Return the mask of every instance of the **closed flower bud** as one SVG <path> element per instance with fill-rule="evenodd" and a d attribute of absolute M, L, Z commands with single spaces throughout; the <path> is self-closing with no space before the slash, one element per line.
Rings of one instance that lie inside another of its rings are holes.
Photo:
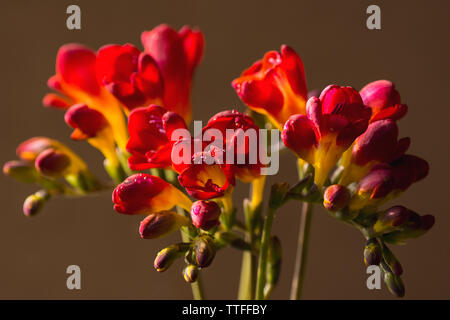
<path fill-rule="evenodd" d="M 221 211 L 219 207 L 216 202 L 200 200 L 193 203 L 190 213 L 192 221 L 195 227 L 205 230 L 208 230 L 215 226 L 220 225 L 219 219 Z"/>
<path fill-rule="evenodd" d="M 4 164 L 3 169 L 3 173 L 10 176 L 15 179 L 27 183 L 35 183 L 38 179 L 38 174 L 34 166 L 31 166 L 29 162 L 18 160 L 9 161 Z"/>
<path fill-rule="evenodd" d="M 167 270 L 177 258 L 181 257 L 189 248 L 190 244 L 188 243 L 177 243 L 179 244 L 174 244 L 168 247 L 161 250 L 157 255 L 154 262 L 154 268 L 159 272 L 163 272 Z"/>
<path fill-rule="evenodd" d="M 39 154 L 35 161 L 35 166 L 38 171 L 44 175 L 54 177 L 63 176 L 68 170 L 71 164 L 70 158 L 65 154 L 51 148 L 46 150 Z"/>
<path fill-rule="evenodd" d="M 216 253 L 216 249 L 214 241 L 212 237 L 208 235 L 204 235 L 195 239 L 194 244 L 194 257 L 195 263 L 198 267 L 203 268 L 208 267 L 212 262 L 214 258 Z"/>
<path fill-rule="evenodd" d="M 377 239 L 373 238 L 368 240 L 365 246 L 364 251 L 364 261 L 366 265 L 366 266 L 375 265 L 379 265 L 381 261 L 382 257 L 382 251 L 379 243 Z"/>
<path fill-rule="evenodd" d="M 174 212 L 170 211 L 163 211 L 151 214 L 144 219 L 140 224 L 139 233 L 143 239 L 153 239 L 168 235 L 170 233 L 181 228 L 182 226 L 186 226 L 189 222 L 187 218 Z"/>
<path fill-rule="evenodd" d="M 55 147 L 56 141 L 45 137 L 33 137 L 23 142 L 17 147 L 16 152 L 19 158 L 23 160 L 30 161 L 34 161 L 41 152 L 45 150 L 50 148 Z"/>
<path fill-rule="evenodd" d="M 183 270 L 183 276 L 186 282 L 191 283 L 195 282 L 197 280 L 198 274 L 199 271 L 197 267 L 191 264 L 188 264 Z"/>
<path fill-rule="evenodd" d="M 390 272 L 385 272 L 384 275 L 384 280 L 387 287 L 392 294 L 398 297 L 403 297 L 405 294 L 405 288 L 403 282 L 400 277 Z"/>
<path fill-rule="evenodd" d="M 161 178 L 147 174 L 139 173 L 129 177 L 115 188 L 112 199 L 114 204 L 114 210 L 120 213 L 127 214 L 149 214 L 172 209 L 176 204 L 186 210 L 190 210 L 191 202 L 189 198 L 178 189 Z"/>
<path fill-rule="evenodd" d="M 344 186 L 336 184 L 328 187 L 325 191 L 323 204 L 326 209 L 330 211 L 336 211 L 344 209 L 348 204 L 351 198 L 349 190 Z"/>
<path fill-rule="evenodd" d="M 24 202 L 23 207 L 23 211 L 25 216 L 33 216 L 37 214 L 38 212 L 42 210 L 43 206 L 50 196 L 45 190 L 41 190 L 27 197 Z"/>
<path fill-rule="evenodd" d="M 378 233 L 391 231 L 397 227 L 401 226 L 407 222 L 410 215 L 410 211 L 406 208 L 402 206 L 394 206 L 385 211 L 380 213 L 376 222 L 373 227 L 374 231 Z"/>
<path fill-rule="evenodd" d="M 359 183 L 349 205 L 350 211 L 356 211 L 370 205 L 375 205 L 389 194 L 394 189 L 395 181 L 393 171 L 389 166 L 380 165 L 369 172 Z"/>
<path fill-rule="evenodd" d="M 401 103 L 401 98 L 399 92 L 395 89 L 395 85 L 391 82 L 387 80 L 379 80 L 370 83 L 360 90 L 360 94 L 365 105 L 369 106 L 372 110 L 371 123 L 383 119 L 388 119 L 397 120 L 403 117 L 407 112 L 407 105 Z"/>
<path fill-rule="evenodd" d="M 409 217 L 407 222 L 403 226 L 402 224 L 401 230 L 396 230 L 383 235 L 383 241 L 394 244 L 405 244 L 406 240 L 416 238 L 421 236 L 431 229 L 435 222 L 434 216 L 430 215 L 423 215 L 421 216 L 413 211 L 409 210 Z"/>
<path fill-rule="evenodd" d="M 86 104 L 81 103 L 74 105 L 66 112 L 64 117 L 65 121 L 70 127 L 74 129 L 70 137 L 75 140 L 82 140 L 92 138 L 96 136 L 99 132 L 109 125 L 106 119 L 103 114 L 96 110 L 88 107 Z"/>
<path fill-rule="evenodd" d="M 394 274 L 398 276 L 399 276 L 403 273 L 403 269 L 400 263 L 394 255 L 386 245 L 382 244 L 382 251 L 383 259 L 384 261 L 392 272 Z"/>

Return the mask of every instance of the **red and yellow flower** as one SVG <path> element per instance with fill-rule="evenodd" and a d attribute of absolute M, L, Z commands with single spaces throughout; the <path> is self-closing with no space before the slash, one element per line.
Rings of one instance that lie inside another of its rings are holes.
<path fill-rule="evenodd" d="M 138 214 L 151 214 L 163 211 L 168 211 L 177 205 L 190 212 L 192 201 L 183 193 L 171 184 L 158 177 L 147 174 L 139 173 L 129 177 L 116 187 L 113 193 L 112 198 L 114 205 L 114 210 L 120 213 L 129 215 Z"/>
<path fill-rule="evenodd" d="M 398 140 L 398 127 L 395 121 L 387 119 L 372 122 L 364 133 L 356 139 L 352 147 L 344 153 L 341 163 L 344 169 L 340 183 L 346 185 L 354 181 L 358 181 L 362 178 L 369 172 L 371 168 L 380 163 L 389 163 L 397 159 L 405 153 L 409 147 L 411 140 L 407 137 Z"/>
<path fill-rule="evenodd" d="M 123 150 L 125 150 L 125 145 L 128 138 L 125 125 L 125 121 L 119 101 L 104 88 L 103 84 L 97 79 L 97 56 L 95 52 L 88 48 L 77 44 L 68 44 L 62 46 L 58 52 L 56 62 L 56 74 L 48 80 L 48 86 L 52 89 L 58 92 L 58 94 L 51 93 L 44 97 L 43 102 L 45 105 L 58 108 L 67 108 L 74 104 L 82 103 L 102 114 L 113 130 L 112 134 L 117 145 Z"/>
<path fill-rule="evenodd" d="M 243 72 L 240 77 L 233 81 L 232 85 L 243 102 L 255 111 L 263 114 L 267 116 L 275 126 L 281 130 L 285 122 L 294 114 L 306 114 L 306 103 L 308 95 L 306 83 L 303 63 L 301 59 L 293 49 L 288 46 L 282 45 L 280 53 L 276 51 L 267 52 L 263 58 L 255 63 L 248 69 Z"/>
<path fill-rule="evenodd" d="M 204 43 L 203 34 L 199 31 L 185 26 L 178 32 L 167 25 L 160 25 L 152 30 L 141 33 L 141 40 L 145 50 L 142 52 L 131 44 L 119 45 L 109 45 L 102 47 L 99 51 L 97 60 L 97 74 L 99 79 L 105 86 L 125 107 L 127 112 L 139 107 L 144 107 L 150 104 L 157 104 L 182 116 L 187 123 L 191 118 L 191 94 L 193 74 L 203 55 Z"/>
<path fill-rule="evenodd" d="M 102 84 L 122 103 L 128 112 L 137 107 L 147 106 L 152 103 L 161 104 L 164 87 L 164 82 L 158 66 L 154 59 L 148 54 L 142 52 L 131 44 L 122 45 L 107 45 L 99 49 L 97 59 L 97 75 Z"/>
<path fill-rule="evenodd" d="M 172 141 L 172 133 L 178 129 L 187 129 L 186 125 L 182 117 L 173 112 L 170 112 L 163 108 L 155 105 L 144 108 L 136 108 L 130 113 L 128 125 L 130 138 L 127 144 L 127 150 L 131 155 L 128 160 L 129 167 L 133 170 L 143 170 L 153 168 L 169 168 L 172 166 L 171 155 L 172 147 L 175 141 Z"/>
<path fill-rule="evenodd" d="M 314 182 L 320 187 L 323 185 L 330 171 L 337 163 L 339 159 L 346 149 L 350 147 L 354 140 L 366 130 L 371 114 L 371 110 L 363 104 L 362 100 L 357 91 L 350 87 L 340 87 L 336 85 L 331 85 L 322 91 L 320 98 L 312 97 L 308 100 L 306 108 L 306 115 L 298 114 L 290 117 L 286 123 L 282 134 L 282 138 L 285 145 L 296 153 L 298 157 L 314 166 L 315 172 Z"/>
<path fill-rule="evenodd" d="M 390 164 L 380 164 L 373 167 L 371 171 L 359 181 L 358 185 L 349 205 L 350 210 L 355 211 L 360 210 L 366 207 L 372 207 L 376 208 L 387 201 L 396 197 L 411 186 L 414 183 L 423 179 L 428 175 L 429 167 L 428 163 L 419 157 L 407 154 L 402 156 Z"/>
<path fill-rule="evenodd" d="M 217 155 L 224 152 L 215 148 L 210 148 L 210 149 L 193 154 L 190 162 L 181 166 L 176 166 L 174 170 L 180 170 L 181 167 L 183 171 L 178 171 L 179 174 L 178 179 L 180 183 L 192 197 L 201 200 L 206 200 L 221 197 L 225 197 L 232 192 L 233 187 L 235 184 L 234 167 L 219 161 Z"/>
<path fill-rule="evenodd" d="M 219 143 L 225 149 L 224 161 L 233 165 L 235 176 L 242 181 L 248 183 L 256 179 L 261 177 L 261 170 L 264 166 L 260 160 L 260 148 L 266 148 L 260 144 L 259 137 L 259 128 L 254 122 L 252 118 L 235 110 L 227 110 L 214 115 L 203 129 L 203 134 L 205 139 L 205 133 L 209 133 L 214 137 L 214 130 L 218 130 L 223 140 Z M 227 134 L 227 131 L 232 132 L 232 134 Z"/>
<path fill-rule="evenodd" d="M 187 123 L 190 122 L 192 110 L 191 105 L 191 97 L 192 79 L 195 69 L 201 60 L 204 49 L 204 40 L 202 32 L 196 29 L 192 29 L 187 26 L 182 27 L 178 32 L 167 25 L 163 24 L 151 30 L 143 32 L 141 36 L 141 40 L 144 47 L 144 52 L 151 56 L 157 64 L 164 80 L 164 93 L 162 99 L 165 108 L 182 116 Z"/>

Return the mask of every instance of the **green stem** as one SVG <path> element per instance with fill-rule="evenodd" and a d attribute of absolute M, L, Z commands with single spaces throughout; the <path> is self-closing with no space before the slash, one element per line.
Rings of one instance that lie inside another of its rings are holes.
<path fill-rule="evenodd" d="M 313 206 L 313 205 L 304 201 L 302 208 L 300 223 L 300 227 L 298 240 L 296 257 L 294 271 L 294 275 L 292 281 L 291 293 L 290 300 L 298 300 L 301 298 L 304 279 L 307 261 L 309 238 Z"/>
<path fill-rule="evenodd" d="M 191 283 L 191 287 L 194 300 L 202 300 L 205 298 L 204 293 L 201 277 L 201 274 L 198 274 L 197 279 L 195 282 Z M 187 243 L 191 241 L 190 236 L 182 230 L 180 231 L 181 233 L 182 241 Z M 181 207 L 177 206 L 176 205 L 176 210 L 178 214 L 187 216 L 187 213 Z"/>
<path fill-rule="evenodd" d="M 191 287 L 194 301 L 195 300 L 204 300 L 205 297 L 204 294 L 203 286 L 201 278 L 201 274 L 198 274 L 197 280 L 195 282 L 191 283 Z M 182 240 L 184 242 L 190 242 L 189 236 L 183 232 L 181 232 Z"/>
<path fill-rule="evenodd" d="M 243 254 L 240 280 L 238 296 L 238 300 L 250 300 L 254 298 L 253 294 L 255 290 L 256 274 L 256 258 L 255 254 L 251 251 L 244 251 Z M 247 231 L 245 236 L 245 240 L 250 244 L 251 248 L 254 248 L 254 229 L 252 225 L 252 212 L 248 212 L 251 210 L 245 210 Z"/>
<path fill-rule="evenodd" d="M 256 292 L 255 299 L 260 300 L 264 299 L 264 290 L 266 278 L 267 262 L 268 251 L 269 247 L 272 224 L 275 212 L 275 209 L 269 207 L 264 223 L 260 250 L 257 277 Z"/>
<path fill-rule="evenodd" d="M 205 297 L 201 278 L 201 274 L 198 274 L 197 279 L 195 282 L 191 283 L 191 288 L 194 301 L 195 300 L 204 300 Z M 181 235 L 183 243 L 184 242 L 190 242 L 191 240 L 188 234 L 187 234 L 182 231 L 181 230 Z M 182 208 L 181 211 L 183 211 Z"/>

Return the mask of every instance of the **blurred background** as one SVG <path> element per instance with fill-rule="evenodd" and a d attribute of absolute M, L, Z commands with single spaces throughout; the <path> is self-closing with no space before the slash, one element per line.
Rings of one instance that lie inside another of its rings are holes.
<path fill-rule="evenodd" d="M 45 82 L 54 72 L 56 52 L 62 44 L 73 42 L 83 43 L 94 49 L 109 43 L 131 43 L 140 47 L 140 33 L 162 23 L 168 23 L 177 29 L 186 24 L 200 27 L 206 38 L 205 56 L 195 75 L 193 98 L 193 119 L 206 121 L 216 112 L 229 108 L 245 109 L 229 83 L 268 50 L 278 50 L 281 44 L 289 44 L 300 54 L 305 65 L 309 89 L 322 89 L 330 83 L 353 86 L 358 89 L 373 80 L 388 79 L 395 83 L 410 111 L 400 123 L 400 136 L 410 136 L 413 141 L 409 152 L 428 159 L 431 169 L 428 178 L 413 186 L 392 204 L 402 204 L 420 213 L 436 215 L 436 224 L 428 234 L 403 246 L 391 246 L 405 269 L 403 278 L 408 299 L 450 299 L 449 174 L 449 102 L 444 96 L 450 88 L 449 0 L 423 1 L 333 1 L 281 1 L 210 1 L 204 0 L 174 1 L 32 1 L 1 1 L 0 33 L 2 42 L 0 53 L 2 112 L 0 119 L 1 164 L 15 157 L 15 147 L 30 136 L 41 135 L 59 139 L 78 152 L 98 175 L 104 179 L 101 154 L 86 143 L 72 142 L 69 137 L 71 130 L 64 122 L 62 112 L 42 108 L 41 99 L 48 90 Z M 0 217 L 0 299 L 191 299 L 190 289 L 181 276 L 182 262 L 176 263 L 166 273 L 158 274 L 153 268 L 153 260 L 159 250 L 179 240 L 179 233 L 160 240 L 141 240 L 138 233 L 139 217 L 120 215 L 112 210 L 111 194 L 107 191 L 100 196 L 75 199 L 53 198 L 38 216 L 29 219 L 22 214 L 22 201 L 36 189 L 0 175 L 2 210 Z M 381 290 L 368 291 L 362 254 L 365 240 L 359 232 L 334 219 L 324 211 L 316 209 L 312 223 L 309 260 L 304 289 L 304 299 L 392 299 L 383 282 Z M 300 204 L 292 202 L 277 213 L 273 230 L 281 239 L 284 256 L 280 283 L 273 293 L 273 299 L 288 299 L 293 268 L 300 210 Z M 236 298 L 241 260 L 241 253 L 233 248 L 220 251 L 211 267 L 202 271 L 208 299 Z M 295 159 L 289 152 L 282 155 L 279 175 L 270 178 L 269 183 L 284 181 L 295 183 Z M 377 3 L 381 8 L 382 29 L 371 31 L 366 28 L 366 7 Z M 66 29 L 66 7 L 77 3 L 81 8 L 81 30 Z M 81 290 L 66 289 L 66 267 L 72 264 L 81 266 Z M 239 207 L 249 190 L 241 185 L 236 188 L 235 205 Z"/>

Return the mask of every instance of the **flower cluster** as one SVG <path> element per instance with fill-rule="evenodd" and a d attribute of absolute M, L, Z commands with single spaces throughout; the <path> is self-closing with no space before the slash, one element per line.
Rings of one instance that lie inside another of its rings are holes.
<path fill-rule="evenodd" d="M 240 97 L 254 111 L 265 114 L 278 127 L 282 126 L 282 139 L 286 147 L 292 150 L 299 159 L 299 171 L 304 178 L 310 172 L 313 183 L 304 195 L 295 190 L 287 193 L 287 197 L 300 198 L 304 201 L 323 202 L 323 206 L 334 216 L 358 228 L 368 240 L 364 253 L 366 264 L 380 265 L 385 275 L 385 282 L 392 293 L 398 296 L 404 296 L 404 288 L 400 278 L 402 271 L 393 264 L 400 265 L 385 243 L 399 244 L 422 235 L 434 225 L 434 217 L 430 215 L 420 215 L 399 205 L 383 210 L 382 205 L 398 196 L 416 182 L 427 176 L 429 167 L 426 161 L 414 155 L 406 154 L 410 144 L 410 138 L 399 138 L 397 121 L 406 115 L 408 107 L 402 103 L 400 95 L 392 82 L 385 80 L 374 81 L 358 91 L 351 87 L 344 87 L 333 84 L 324 89 L 318 96 L 313 95 L 306 100 L 307 95 L 303 65 L 299 57 L 289 47 L 283 46 L 280 53 L 270 52 L 233 82 L 233 86 Z"/>
<path fill-rule="evenodd" d="M 301 200 L 308 209 L 314 204 L 322 204 L 332 216 L 360 230 L 366 239 L 364 258 L 366 265 L 378 265 L 383 270 L 386 285 L 394 295 L 404 296 L 404 287 L 400 277 L 403 269 L 387 244 L 404 244 L 408 239 L 420 237 L 434 225 L 434 218 L 430 215 L 421 215 L 400 205 L 382 207 L 427 175 L 429 167 L 425 160 L 407 153 L 410 143 L 410 138 L 400 138 L 397 123 L 408 111 L 393 83 L 383 80 L 370 83 L 359 91 L 349 86 L 329 85 L 319 94 L 308 94 L 303 63 L 298 54 L 289 46 L 282 46 L 280 52 L 270 51 L 232 82 L 233 88 L 250 111 L 244 113 L 231 109 L 214 114 L 202 129 L 191 135 L 188 129 L 191 118 L 191 94 L 193 74 L 203 55 L 204 41 L 201 31 L 184 26 L 178 32 L 166 25 L 162 25 L 141 34 L 143 51 L 131 44 L 102 46 L 96 53 L 83 45 L 71 44 L 61 46 L 56 59 L 56 74 L 49 79 L 48 86 L 57 93 L 46 94 L 43 100 L 44 106 L 65 110 L 64 121 L 73 129 L 72 140 L 85 140 L 104 155 L 104 168 L 113 181 L 112 201 L 116 212 L 127 215 L 145 215 L 138 228 L 142 239 L 156 239 L 177 230 L 181 231 L 182 241 L 162 249 L 156 256 L 153 267 L 160 272 L 167 270 L 177 259 L 184 257 L 183 277 L 188 282 L 197 282 L 200 270 L 209 266 L 220 249 L 231 246 L 244 252 L 239 298 L 268 298 L 280 277 L 282 253 L 280 240 L 270 232 L 275 212 L 289 200 Z M 112 184 L 99 182 L 78 155 L 60 142 L 45 137 L 35 137 L 24 142 L 17 149 L 18 160 L 7 162 L 3 168 L 4 173 L 24 182 L 37 184 L 42 188 L 24 201 L 24 213 L 29 216 L 37 213 L 52 195 L 82 195 L 108 189 Z M 298 159 L 299 180 L 292 185 L 281 183 L 271 185 L 265 217 L 263 214 L 265 177 L 264 170 L 269 164 L 266 153 L 274 146 L 260 132 L 267 127 L 277 128 L 284 144 Z M 243 222 L 233 204 L 233 192 L 237 183 L 251 184 L 250 194 L 243 204 Z M 202 294 L 197 284 L 195 294 L 200 299 Z"/>

